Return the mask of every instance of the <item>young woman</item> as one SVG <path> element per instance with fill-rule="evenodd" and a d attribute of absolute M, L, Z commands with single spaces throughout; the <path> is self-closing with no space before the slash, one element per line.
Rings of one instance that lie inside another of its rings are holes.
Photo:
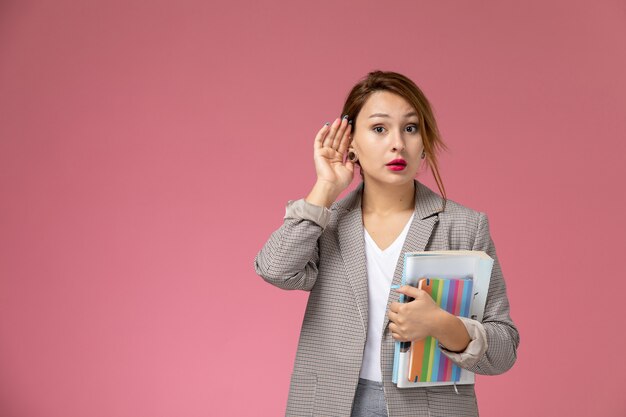
<path fill-rule="evenodd" d="M 398 389 L 392 381 L 394 342 L 416 340 L 429 336 L 436 338 L 443 353 L 456 364 L 477 374 L 494 375 L 504 373 L 515 363 L 519 333 L 510 316 L 505 284 L 490 233 L 487 215 L 447 199 L 438 170 L 437 155 L 445 146 L 440 137 L 430 104 L 420 89 L 408 78 L 398 73 L 374 71 L 353 87 L 343 107 L 344 117 L 322 127 L 315 137 L 314 154 L 317 182 L 306 198 L 288 201 L 283 223 L 269 238 L 254 260 L 255 271 L 266 281 L 282 289 L 310 291 L 290 385 L 286 416 L 478 416 L 474 385 L 446 385 Z M 407 286 L 392 291 L 391 286 L 401 284 L 403 253 L 424 250 L 482 250 L 495 259 L 482 322 L 453 315 L 440 308 L 426 292 Z M 441 196 L 414 178 L 426 166 L 432 168 Z M 342 199 L 335 201 L 353 180 L 354 165 L 359 165 L 362 182 Z M 403 305 L 398 303 L 400 292 L 415 299 Z"/>

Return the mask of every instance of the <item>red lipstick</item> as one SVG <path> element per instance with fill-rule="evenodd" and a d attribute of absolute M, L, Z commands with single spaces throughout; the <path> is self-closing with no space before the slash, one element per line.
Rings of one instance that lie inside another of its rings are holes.
<path fill-rule="evenodd" d="M 395 159 L 386 164 L 386 166 L 391 170 L 396 171 L 400 171 L 405 169 L 407 164 L 405 160 L 403 159 Z"/>

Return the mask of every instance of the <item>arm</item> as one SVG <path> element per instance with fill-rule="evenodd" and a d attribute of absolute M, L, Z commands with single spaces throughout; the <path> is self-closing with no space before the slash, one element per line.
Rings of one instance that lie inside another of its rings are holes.
<path fill-rule="evenodd" d="M 484 213 L 480 213 L 476 238 L 473 245 L 472 250 L 484 251 L 494 259 L 489 288 L 482 322 L 464 317 L 457 317 L 463 322 L 471 340 L 463 352 L 455 352 L 448 350 L 440 343 L 439 345 L 443 353 L 458 365 L 475 373 L 487 375 L 495 375 L 503 373 L 512 367 L 516 359 L 516 352 L 520 340 L 518 331 L 509 314 L 510 309 L 506 291 L 506 287 L 496 252 L 494 243 L 490 236 L 488 216 Z"/>
<path fill-rule="evenodd" d="M 466 350 L 468 345 L 473 340 L 461 318 L 450 313 L 444 309 L 440 308 L 437 313 L 437 318 L 433 321 L 436 323 L 433 327 L 432 336 L 436 338 L 440 344 L 439 346 L 445 346 L 448 351 L 455 353 L 460 353 Z"/>
<path fill-rule="evenodd" d="M 254 265 L 256 273 L 269 283 L 281 289 L 290 290 L 298 289 L 309 291 L 313 288 L 318 274 L 319 256 L 318 240 L 330 220 L 330 210 L 324 206 L 320 206 L 310 203 L 304 199 L 288 201 L 283 223 L 280 228 L 274 231 L 254 259 Z"/>
<path fill-rule="evenodd" d="M 306 198 L 288 202 L 283 224 L 278 230 L 274 231 L 254 260 L 255 271 L 266 281 L 280 288 L 288 290 L 298 289 L 310 291 L 317 280 L 319 261 L 319 238 L 330 220 L 330 207 L 337 197 L 350 183 L 353 177 L 354 164 L 348 160 L 343 163 L 343 157 L 351 139 L 350 133 L 351 129 L 346 116 L 341 120 L 337 118 L 329 131 L 327 123 L 319 130 L 314 143 L 314 158 L 317 180 L 312 190 Z"/>

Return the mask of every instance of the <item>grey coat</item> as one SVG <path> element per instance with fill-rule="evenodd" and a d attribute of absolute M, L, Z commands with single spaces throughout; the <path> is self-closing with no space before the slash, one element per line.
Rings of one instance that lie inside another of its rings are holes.
<path fill-rule="evenodd" d="M 274 231 L 254 259 L 255 272 L 269 283 L 283 289 L 310 291 L 302 326 L 289 391 L 286 416 L 350 416 L 364 351 L 368 316 L 368 288 L 361 204 L 363 185 L 362 181 L 359 186 L 329 208 L 316 206 L 303 200 L 289 200 L 282 225 Z M 495 260 L 482 323 L 461 317 L 472 339 L 465 351 L 458 353 L 449 352 L 442 348 L 443 353 L 460 366 L 478 374 L 493 375 L 505 372 L 514 364 L 520 335 L 510 316 L 505 284 L 485 213 L 473 210 L 448 199 L 443 211 L 443 198 L 415 179 L 415 215 L 411 224 L 394 273 L 393 284 L 400 284 L 404 252 L 430 250 L 483 250 Z M 389 417 L 412 416 L 478 416 L 478 408 L 473 384 L 452 386 L 441 386 L 398 389 L 392 382 L 394 342 L 385 316 L 381 346 L 381 369 Z M 387 307 L 399 298 L 399 292 L 390 291 Z"/>

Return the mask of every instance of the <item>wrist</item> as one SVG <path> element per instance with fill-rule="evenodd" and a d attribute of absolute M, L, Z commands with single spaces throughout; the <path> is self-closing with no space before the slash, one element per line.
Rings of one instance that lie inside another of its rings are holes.
<path fill-rule="evenodd" d="M 453 314 L 441 309 L 434 321 L 436 323 L 436 327 L 433 331 L 432 335 L 443 347 L 449 351 L 457 353 L 463 352 L 471 341 L 471 337 L 468 332 L 463 321 Z"/>
<path fill-rule="evenodd" d="M 440 307 L 439 306 L 434 313 L 431 321 L 432 325 L 431 324 L 430 334 L 434 339 L 440 340 L 444 332 L 445 334 L 445 329 L 449 322 L 452 315 L 448 312 Z"/>
<path fill-rule="evenodd" d="M 334 185 L 325 181 L 318 180 L 311 191 L 305 199 L 308 202 L 315 205 L 322 206 L 328 208 L 333 204 L 339 194 L 336 189 Z"/>

